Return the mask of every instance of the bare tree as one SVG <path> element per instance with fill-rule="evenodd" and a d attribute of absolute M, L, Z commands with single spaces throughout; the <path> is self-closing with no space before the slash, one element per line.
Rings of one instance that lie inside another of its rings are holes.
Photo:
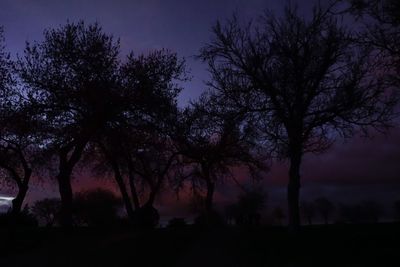
<path fill-rule="evenodd" d="M 400 3 L 395 0 L 348 0 L 349 5 L 345 12 L 350 12 L 362 26 L 357 27 L 360 32 L 358 38 L 358 42 L 363 45 L 368 47 L 373 48 L 374 55 L 378 66 L 378 70 L 377 74 L 381 75 L 385 80 L 388 86 L 393 86 L 399 88 L 400 84 L 400 9 Z"/>
<path fill-rule="evenodd" d="M 268 155 L 261 152 L 254 141 L 254 134 L 252 126 L 245 123 L 243 119 L 230 111 L 220 104 L 211 92 L 205 92 L 200 99 L 182 112 L 181 126 L 176 135 L 180 153 L 182 154 L 186 172 L 189 171 L 189 175 L 183 176 L 191 179 L 193 189 L 206 187 L 205 206 L 205 212 L 209 214 L 213 213 L 213 197 L 217 183 L 222 181 L 226 178 L 231 178 L 237 182 L 230 168 L 241 166 L 249 169 L 251 176 L 257 179 L 261 177 L 260 173 L 267 170 L 267 165 Z"/>
<path fill-rule="evenodd" d="M 257 23 L 252 23 L 242 26 L 236 16 L 223 26 L 219 22 L 213 29 L 214 37 L 201 51 L 200 58 L 208 63 L 213 79 L 210 84 L 216 91 L 222 102 L 235 108 L 238 113 L 253 114 L 253 121 L 257 122 L 263 135 L 275 148 L 279 157 L 290 160 L 289 179 L 287 191 L 289 224 L 293 230 L 300 226 L 299 205 L 300 181 L 300 171 L 303 154 L 311 152 L 322 152 L 329 148 L 338 136 L 351 137 L 359 128 L 366 134 L 368 129 L 386 129 L 389 125 L 395 100 L 390 93 L 385 91 L 379 80 L 375 79 L 368 63 L 368 53 L 359 47 L 351 34 L 328 10 L 316 6 L 310 19 L 306 19 L 297 14 L 296 9 L 287 7 L 282 18 L 277 18 L 268 13 L 260 17 Z"/>

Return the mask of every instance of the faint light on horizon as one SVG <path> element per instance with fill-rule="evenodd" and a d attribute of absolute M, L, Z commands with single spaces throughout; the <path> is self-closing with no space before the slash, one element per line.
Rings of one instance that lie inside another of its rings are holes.
<path fill-rule="evenodd" d="M 7 201 L 8 202 L 13 200 L 15 198 L 13 197 L 1 196 L 0 194 L 0 202 Z"/>
<path fill-rule="evenodd" d="M 0 212 L 6 212 L 12 205 L 11 201 L 15 198 L 14 197 L 2 196 L 0 194 Z"/>

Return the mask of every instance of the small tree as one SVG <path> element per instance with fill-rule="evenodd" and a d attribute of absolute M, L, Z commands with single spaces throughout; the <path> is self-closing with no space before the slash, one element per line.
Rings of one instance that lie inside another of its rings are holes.
<path fill-rule="evenodd" d="M 266 205 L 267 197 L 266 193 L 260 190 L 252 190 L 244 193 L 239 196 L 237 203 L 231 205 L 227 207 L 226 211 L 228 219 L 234 218 L 236 225 L 241 225 L 248 226 L 257 225 L 260 223 L 262 210 Z"/>

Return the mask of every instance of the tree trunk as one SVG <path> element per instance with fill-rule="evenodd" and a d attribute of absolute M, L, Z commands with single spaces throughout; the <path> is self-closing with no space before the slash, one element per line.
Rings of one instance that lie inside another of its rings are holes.
<path fill-rule="evenodd" d="M 213 208 L 213 197 L 215 189 L 215 185 L 209 178 L 206 182 L 207 186 L 207 191 L 205 203 L 205 208 L 207 213 L 209 214 L 212 212 Z"/>
<path fill-rule="evenodd" d="M 61 201 L 60 216 L 60 222 L 61 226 L 67 228 L 71 228 L 73 225 L 72 213 L 73 211 L 73 196 L 71 183 L 70 179 L 72 171 L 72 168 L 68 167 L 60 168 L 59 173 L 57 177 L 58 182 Z"/>
<path fill-rule="evenodd" d="M 133 171 L 129 171 L 129 182 L 132 199 L 134 206 L 135 210 L 138 210 L 140 207 L 140 203 L 136 187 L 135 182 L 135 178 L 132 172 Z"/>
<path fill-rule="evenodd" d="M 23 202 L 25 198 L 26 194 L 28 190 L 28 186 L 26 185 L 20 185 L 18 189 L 18 191 L 17 195 L 12 201 L 12 210 L 11 212 L 13 216 L 20 214 L 22 207 Z"/>
<path fill-rule="evenodd" d="M 125 183 L 121 174 L 118 166 L 116 162 L 114 161 L 113 160 L 112 165 L 114 172 L 114 176 L 120 191 L 125 207 L 127 214 L 130 219 L 134 219 L 133 218 L 134 215 L 132 206 L 131 201 L 128 194 Z"/>
<path fill-rule="evenodd" d="M 24 170 L 24 179 L 18 185 L 18 192 L 16 197 L 12 202 L 12 213 L 13 215 L 17 215 L 21 212 L 22 206 L 23 203 L 27 193 L 29 187 L 29 183 L 32 172 L 32 170 L 28 167 L 27 166 Z"/>
<path fill-rule="evenodd" d="M 160 190 L 162 182 L 164 177 L 161 175 L 157 177 L 157 181 L 155 185 L 151 188 L 151 190 L 149 194 L 149 197 L 146 204 L 152 206 L 153 206 L 155 199 L 157 195 Z"/>
<path fill-rule="evenodd" d="M 71 183 L 71 176 L 74 166 L 77 164 L 81 157 L 84 149 L 88 141 L 87 139 L 83 139 L 74 146 L 69 145 L 60 149 L 59 154 L 59 172 L 57 176 L 61 201 L 60 216 L 60 223 L 62 227 L 69 228 L 73 227 L 73 193 Z M 67 156 L 70 154 L 70 157 Z"/>
<path fill-rule="evenodd" d="M 289 227 L 291 231 L 297 231 L 300 226 L 300 214 L 299 207 L 300 185 L 300 167 L 301 163 L 302 155 L 301 149 L 298 148 L 294 149 L 292 147 L 292 152 L 290 155 L 290 160 L 289 181 L 287 190 L 288 210 Z"/>

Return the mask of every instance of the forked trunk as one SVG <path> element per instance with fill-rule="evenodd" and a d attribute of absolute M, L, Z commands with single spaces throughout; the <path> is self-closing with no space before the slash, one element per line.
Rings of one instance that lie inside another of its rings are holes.
<path fill-rule="evenodd" d="M 134 214 L 133 211 L 132 205 L 130 200 L 129 195 L 127 191 L 125 183 L 121 174 L 118 166 L 114 160 L 112 163 L 112 165 L 114 172 L 114 176 L 120 191 L 125 207 L 127 214 L 130 219 L 133 219 Z"/>
<path fill-rule="evenodd" d="M 136 187 L 135 182 L 135 178 L 132 172 L 130 170 L 129 177 L 129 182 L 131 195 L 134 206 L 134 209 L 137 210 L 140 208 L 140 203 Z"/>

